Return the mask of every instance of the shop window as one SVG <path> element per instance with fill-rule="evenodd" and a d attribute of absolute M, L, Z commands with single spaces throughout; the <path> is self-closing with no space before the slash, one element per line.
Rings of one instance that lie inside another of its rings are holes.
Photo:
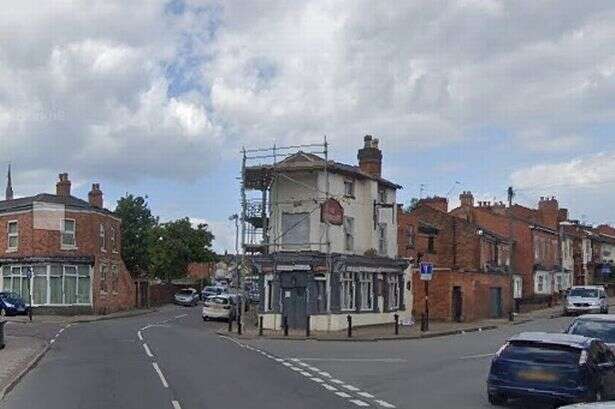
<path fill-rule="evenodd" d="M 388 304 L 389 310 L 399 309 L 400 300 L 399 281 L 399 277 L 394 274 L 390 274 L 387 279 L 388 281 Z"/>
<path fill-rule="evenodd" d="M 361 305 L 360 303 L 361 310 L 373 310 L 373 279 L 370 273 L 363 272 L 360 273 L 359 282 L 360 287 Z"/>
<path fill-rule="evenodd" d="M 341 274 L 341 298 L 340 296 L 341 309 L 347 311 L 355 309 L 355 284 L 354 280 L 353 273 L 349 272 L 345 272 Z"/>

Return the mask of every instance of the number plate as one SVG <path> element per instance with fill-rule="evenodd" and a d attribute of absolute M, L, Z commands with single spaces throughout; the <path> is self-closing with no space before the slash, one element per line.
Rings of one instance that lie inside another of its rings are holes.
<path fill-rule="evenodd" d="M 520 371 L 518 374 L 519 378 L 528 381 L 551 382 L 557 381 L 559 377 L 555 374 L 550 372 L 544 371 Z"/>

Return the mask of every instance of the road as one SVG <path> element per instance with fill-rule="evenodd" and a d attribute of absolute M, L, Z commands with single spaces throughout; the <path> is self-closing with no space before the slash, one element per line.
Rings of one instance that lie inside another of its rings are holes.
<path fill-rule="evenodd" d="M 336 342 L 264 340 L 238 341 L 216 335 L 215 331 L 225 324 L 201 321 L 199 308 L 173 307 L 144 316 L 73 325 L 60 334 L 45 357 L 8 395 L 0 404 L 1 409 L 154 408 L 174 409 L 245 408 L 316 408 L 321 409 L 369 407 L 376 408 L 489 408 L 485 395 L 485 379 L 491 356 L 508 336 L 526 330 L 562 331 L 570 319 L 547 319 L 491 331 L 422 340 L 370 342 Z"/>

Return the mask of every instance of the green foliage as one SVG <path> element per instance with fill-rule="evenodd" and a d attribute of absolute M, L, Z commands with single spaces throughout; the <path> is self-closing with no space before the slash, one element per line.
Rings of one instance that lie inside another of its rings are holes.
<path fill-rule="evenodd" d="M 116 215 L 122 219 L 122 255 L 127 268 L 132 274 L 136 276 L 144 274 L 148 272 L 149 264 L 149 254 L 148 250 L 152 241 L 152 235 L 153 229 L 158 225 L 158 219 L 152 215 L 145 198 L 140 196 L 128 195 L 119 199 L 115 211 Z"/>
<path fill-rule="evenodd" d="M 205 224 L 200 224 L 194 228 L 188 217 L 157 225 L 153 230 L 154 239 L 149 247 L 150 275 L 167 280 L 183 277 L 190 262 L 200 262 L 215 261 L 215 256 L 210 248 L 214 237 Z"/>
<path fill-rule="evenodd" d="M 419 199 L 417 198 L 411 198 L 409 205 L 405 207 L 404 211 L 406 212 L 410 212 L 414 210 L 418 207 L 419 201 Z"/>

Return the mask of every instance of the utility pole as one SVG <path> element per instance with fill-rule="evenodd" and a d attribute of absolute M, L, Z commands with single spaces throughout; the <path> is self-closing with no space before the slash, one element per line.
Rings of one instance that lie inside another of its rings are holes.
<path fill-rule="evenodd" d="M 514 263 L 514 242 L 513 225 L 512 202 L 514 195 L 514 191 L 512 186 L 509 186 L 507 191 L 508 201 L 509 234 L 509 245 L 510 253 L 509 257 L 510 283 L 510 292 L 511 298 L 510 305 L 509 320 L 514 322 L 515 306 L 516 302 L 514 289 L 515 285 L 514 268 L 513 269 Z"/>
<path fill-rule="evenodd" d="M 236 305 L 236 316 L 238 327 L 238 331 L 240 331 L 241 322 L 240 321 L 241 307 L 240 284 L 239 259 L 239 216 L 236 214 L 234 214 L 228 219 L 235 222 L 235 228 L 236 232 L 235 237 L 235 277 L 238 297 Z"/>

